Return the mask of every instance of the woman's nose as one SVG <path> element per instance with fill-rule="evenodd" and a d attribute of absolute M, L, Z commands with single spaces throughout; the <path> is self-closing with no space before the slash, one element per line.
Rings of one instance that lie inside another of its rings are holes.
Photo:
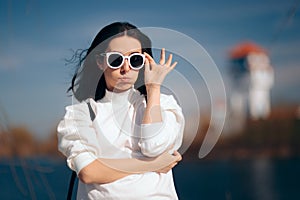
<path fill-rule="evenodd" d="M 129 64 L 128 59 L 125 59 L 123 64 L 121 68 L 121 70 L 124 74 L 124 72 L 127 73 L 130 69 L 130 68 Z"/>

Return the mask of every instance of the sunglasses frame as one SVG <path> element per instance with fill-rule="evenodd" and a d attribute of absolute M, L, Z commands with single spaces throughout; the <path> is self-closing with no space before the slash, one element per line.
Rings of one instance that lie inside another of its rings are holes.
<path fill-rule="evenodd" d="M 125 61 L 126 58 L 128 61 L 128 63 L 131 69 L 135 70 L 139 70 L 139 69 L 143 68 L 143 67 L 145 63 L 145 55 L 141 53 L 134 53 L 128 56 L 125 56 L 119 52 L 105 52 L 107 53 L 103 53 L 99 54 L 106 57 L 106 62 L 108 66 L 112 69 L 116 69 L 121 68 Z M 115 54 L 120 55 L 123 59 L 120 65 L 116 67 L 110 65 L 109 60 L 109 56 Z M 139 67 L 133 67 L 131 64 L 130 60 L 132 56 L 136 56 L 134 55 L 138 55 L 142 57 L 143 59 L 143 64 Z"/>

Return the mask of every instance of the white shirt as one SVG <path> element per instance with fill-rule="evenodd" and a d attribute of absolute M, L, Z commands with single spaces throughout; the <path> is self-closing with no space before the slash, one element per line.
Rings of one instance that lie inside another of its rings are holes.
<path fill-rule="evenodd" d="M 141 124 L 146 106 L 145 97 L 133 88 L 121 93 L 114 93 L 107 90 L 103 99 L 96 102 L 92 99 L 88 99 L 95 114 L 95 118 L 93 122 L 91 120 L 88 106 L 86 102 L 80 103 L 66 107 L 66 113 L 63 120 L 58 124 L 58 145 L 59 149 L 67 158 L 67 163 L 70 168 L 78 173 L 83 168 L 98 158 L 137 158 L 145 156 L 149 157 L 153 157 L 157 156 L 171 148 L 171 152 L 178 149 L 181 145 L 183 136 L 184 123 L 184 119 L 181 108 L 178 105 L 173 96 L 161 94 L 161 106 L 163 122 L 150 124 Z M 124 200 L 129 199 L 178 199 L 175 189 L 171 170 L 167 174 L 152 172 L 130 175 L 108 184 L 85 184 L 79 181 L 77 199 L 120 199 Z"/>

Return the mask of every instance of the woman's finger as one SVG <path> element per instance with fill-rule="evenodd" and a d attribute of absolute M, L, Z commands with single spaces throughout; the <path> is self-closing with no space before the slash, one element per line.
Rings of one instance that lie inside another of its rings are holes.
<path fill-rule="evenodd" d="M 181 161 L 182 160 L 182 156 L 181 155 L 178 151 L 174 151 L 173 156 L 177 157 L 177 162 Z"/>
<path fill-rule="evenodd" d="M 172 61 L 173 56 L 174 55 L 170 54 L 166 63 L 165 64 L 165 65 L 170 66 Z"/>
<path fill-rule="evenodd" d="M 163 47 L 161 51 L 161 57 L 160 55 L 161 59 L 160 57 L 160 63 L 159 61 L 160 65 L 164 65 L 165 61 L 165 50 Z"/>
<path fill-rule="evenodd" d="M 178 63 L 179 62 L 175 62 L 170 66 L 170 69 L 176 68 L 175 67 Z"/>
<path fill-rule="evenodd" d="M 149 60 L 147 59 L 145 59 L 145 72 L 150 71 L 150 67 Z"/>
<path fill-rule="evenodd" d="M 154 64 L 155 62 L 155 61 L 148 53 L 144 52 L 144 54 L 146 58 L 147 61 L 147 58 L 150 64 Z"/>

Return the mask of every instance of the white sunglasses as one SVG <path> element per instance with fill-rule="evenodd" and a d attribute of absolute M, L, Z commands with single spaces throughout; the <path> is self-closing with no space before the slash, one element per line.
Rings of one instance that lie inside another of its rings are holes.
<path fill-rule="evenodd" d="M 132 69 L 137 70 L 141 69 L 144 65 L 145 61 L 145 55 L 140 53 L 134 53 L 128 56 L 124 56 L 124 55 L 118 52 L 106 52 L 99 55 L 106 56 L 106 61 L 108 66 L 113 69 L 117 69 L 121 67 L 124 63 L 125 59 L 129 59 L 128 60 L 129 65 Z"/>

